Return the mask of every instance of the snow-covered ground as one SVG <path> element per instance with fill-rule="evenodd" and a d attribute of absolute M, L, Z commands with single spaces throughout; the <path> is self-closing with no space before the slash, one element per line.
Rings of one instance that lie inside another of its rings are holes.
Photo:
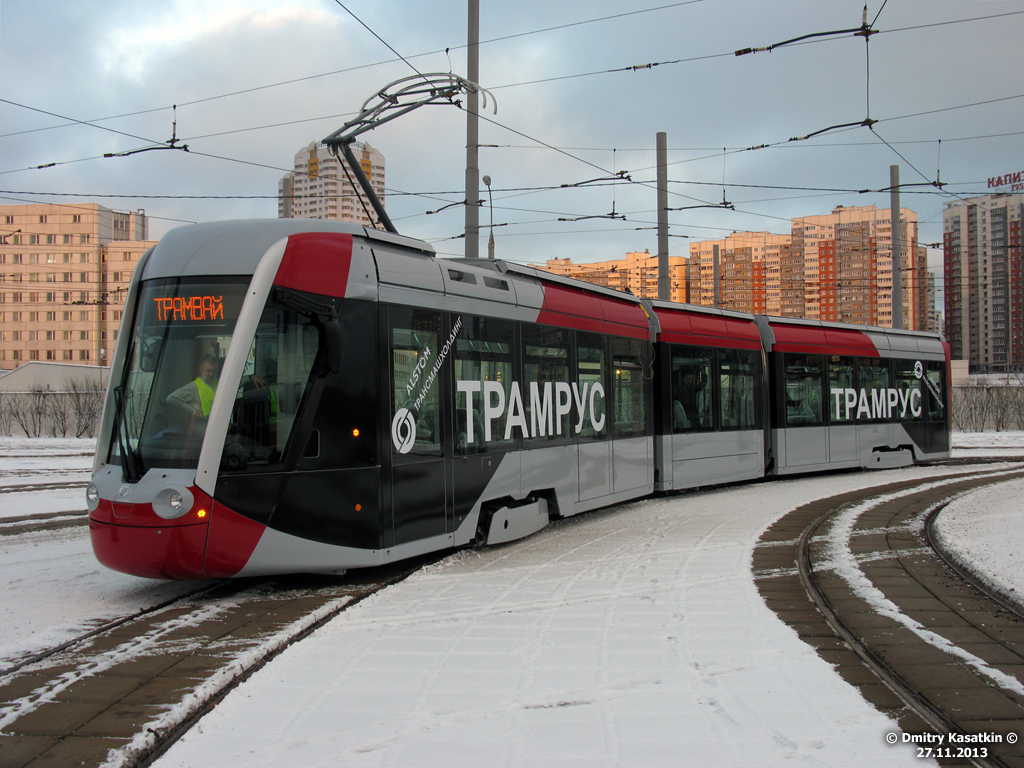
<path fill-rule="evenodd" d="M 285 653 L 243 684 L 156 763 L 161 768 L 184 766 L 535 766 L 810 765 L 819 766 L 921 765 L 910 745 L 887 746 L 885 734 L 898 730 L 764 605 L 751 578 L 751 553 L 763 529 L 791 509 L 813 499 L 868 485 L 936 474 L 935 469 L 915 468 L 753 484 L 632 503 L 559 522 L 527 540 L 499 547 L 461 552 L 354 607 Z M 185 585 L 143 581 L 104 570 L 92 559 L 85 528 L 0 539 L 0 577 L 8 583 L 0 613 L 0 661 L 80 630 L 87 620 L 118 615 L 183 590 Z M 989 547 L 992 540 L 1010 541 L 1009 549 L 972 555 L 1021 593 L 1019 554 L 1019 517 L 1008 527 L 1004 514 L 1017 515 L 1021 486 L 994 493 L 958 515 L 972 522 L 951 535 L 966 546 Z M 54 475 L 68 468 L 88 475 L 88 459 L 56 456 L 39 466 L 24 464 L 50 441 L 0 442 L 0 472 L 52 468 Z M 957 453 L 1024 453 L 1024 433 L 954 436 Z M 0 518 L 34 512 L 52 490 L 13 502 L 17 494 L 0 494 Z M 57 512 L 84 506 L 78 503 L 53 502 Z"/>

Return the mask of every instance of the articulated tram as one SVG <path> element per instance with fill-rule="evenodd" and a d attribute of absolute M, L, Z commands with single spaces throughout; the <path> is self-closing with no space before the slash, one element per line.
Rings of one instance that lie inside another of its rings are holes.
<path fill-rule="evenodd" d="M 426 243 L 359 226 L 310 220 L 270 220 L 202 224 L 173 230 L 139 261 L 119 331 L 88 498 L 92 544 L 99 561 L 114 569 L 144 577 L 194 579 L 304 572 L 341 572 L 468 544 L 509 542 L 542 529 L 552 519 L 660 492 L 781 475 L 861 467 L 893 467 L 948 456 L 950 435 L 948 346 L 935 334 L 792 320 L 647 300 L 507 262 L 438 259 Z"/>

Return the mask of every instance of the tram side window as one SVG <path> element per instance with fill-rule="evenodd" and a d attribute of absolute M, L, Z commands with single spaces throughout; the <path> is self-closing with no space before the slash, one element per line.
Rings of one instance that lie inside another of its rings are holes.
<path fill-rule="evenodd" d="M 823 413 L 822 403 L 823 363 L 821 357 L 814 355 L 795 355 L 787 354 L 785 358 L 785 401 L 787 426 L 823 426 Z"/>
<path fill-rule="evenodd" d="M 829 384 L 830 420 L 832 424 L 847 424 L 856 422 L 857 413 L 856 364 L 855 358 L 834 355 L 829 357 Z"/>
<path fill-rule="evenodd" d="M 612 342 L 613 364 L 613 385 L 612 404 L 614 416 L 614 438 L 619 439 L 646 435 L 647 414 L 645 370 L 642 341 L 616 338 Z"/>
<path fill-rule="evenodd" d="M 455 431 L 457 452 L 465 454 L 494 450 L 507 450 L 513 448 L 518 433 L 513 429 L 518 422 L 520 426 L 525 418 L 522 394 L 517 388 L 514 395 L 510 385 L 514 380 L 514 322 L 492 318 L 462 316 L 455 346 L 456 414 Z"/>
<path fill-rule="evenodd" d="M 714 426 L 712 415 L 712 378 L 713 350 L 688 346 L 673 346 L 672 351 L 671 387 L 673 402 L 673 432 L 684 432 L 712 430 Z"/>
<path fill-rule="evenodd" d="M 522 332 L 524 352 L 524 388 L 522 393 L 525 409 L 528 432 L 535 445 L 560 440 L 566 440 L 571 436 L 565 418 L 559 419 L 557 415 L 560 397 L 564 405 L 567 400 L 565 388 L 570 380 L 568 331 L 554 327 L 524 324 Z"/>
<path fill-rule="evenodd" d="M 438 342 L 441 337 L 441 315 L 437 312 L 419 309 L 393 307 L 391 311 L 391 367 L 393 397 L 391 427 L 393 448 L 400 453 L 435 454 L 441 452 L 440 379 L 439 372 L 434 369 L 440 353 Z"/>
<path fill-rule="evenodd" d="M 582 425 L 578 434 L 581 440 L 596 440 L 605 439 L 609 432 L 606 414 L 608 410 L 608 400 L 605 388 L 607 365 L 607 355 L 603 337 L 595 334 L 579 333 L 577 337 L 577 363 L 578 373 L 577 384 L 580 401 L 583 403 L 582 412 L 576 412 L 577 425 Z"/>
<path fill-rule="evenodd" d="M 858 418 L 862 421 L 880 422 L 888 419 L 887 391 L 889 387 L 889 367 L 885 360 L 866 358 L 860 358 L 858 366 L 858 387 L 859 399 L 857 412 Z"/>
<path fill-rule="evenodd" d="M 232 414 L 231 428 L 224 449 L 224 465 L 229 468 L 243 468 L 248 465 L 280 461 L 293 427 L 297 410 L 310 377 L 310 373 L 320 347 L 320 334 L 312 318 L 294 311 L 268 308 L 261 318 L 249 351 L 241 386 L 237 392 Z"/>
<path fill-rule="evenodd" d="M 721 426 L 723 430 L 738 429 L 748 429 L 756 427 L 756 372 L 757 356 L 754 352 L 745 350 L 721 350 L 719 354 L 719 379 L 721 410 Z"/>
<path fill-rule="evenodd" d="M 922 420 L 924 416 L 924 392 L 922 380 L 924 373 L 922 364 L 916 361 L 908 360 L 896 360 L 893 365 L 894 371 L 895 396 L 889 395 L 888 410 L 890 419 L 894 421 L 905 422 Z"/>
<path fill-rule="evenodd" d="M 946 414 L 945 405 L 946 390 L 944 384 L 945 364 L 940 362 L 928 362 L 926 366 L 926 370 L 924 382 L 928 391 L 928 420 L 932 422 L 940 422 L 945 421 Z"/>

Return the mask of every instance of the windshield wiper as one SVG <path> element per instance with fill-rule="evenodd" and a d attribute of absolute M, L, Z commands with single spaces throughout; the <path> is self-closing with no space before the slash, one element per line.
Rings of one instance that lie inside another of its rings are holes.
<path fill-rule="evenodd" d="M 123 479 L 127 482 L 136 483 L 141 477 L 141 469 L 140 460 L 130 444 L 130 438 L 128 434 L 128 418 L 125 406 L 124 390 L 122 386 L 116 386 L 114 390 L 115 400 L 115 426 L 122 462 Z"/>

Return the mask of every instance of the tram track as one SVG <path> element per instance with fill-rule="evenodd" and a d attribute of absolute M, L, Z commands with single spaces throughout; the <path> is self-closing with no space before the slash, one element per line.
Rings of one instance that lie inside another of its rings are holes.
<path fill-rule="evenodd" d="M 1024 766 L 1024 748 L 1005 740 L 1024 735 L 1024 685 L 1018 679 L 1024 667 L 1024 619 L 970 575 L 950 570 L 926 534 L 939 511 L 956 497 L 989 484 L 1024 476 L 1024 468 L 1002 469 L 994 467 L 878 486 L 817 501 L 794 510 L 766 531 L 754 552 L 754 577 L 764 600 L 873 704 L 898 721 L 902 732 L 891 737 L 918 745 L 918 756 L 936 758 L 942 765 Z M 997 743 L 973 741 L 982 738 L 998 739 Z M 967 466 L 992 462 L 964 462 Z"/>
<path fill-rule="evenodd" d="M 14 517 L 0 518 L 0 536 L 14 536 L 41 531 L 56 530 L 65 528 L 82 527 L 88 525 L 88 510 L 71 510 L 48 513 L 39 513 Z"/>
<path fill-rule="evenodd" d="M 81 490 L 83 504 L 81 508 L 23 514 L 0 517 L 0 537 L 16 536 L 36 532 L 84 526 L 88 524 L 88 512 L 84 507 L 84 491 L 87 484 L 87 480 L 10 483 L 12 477 L 23 477 L 35 474 L 35 470 L 12 473 L 0 474 L 0 482 L 7 482 L 0 486 L 0 497 L 16 494 L 26 494 L 28 499 L 24 506 L 31 507 L 32 494 L 42 494 L 56 491 Z M 50 470 L 45 470 L 46 477 L 52 477 L 61 473 Z M 76 471 L 64 474 L 81 474 Z"/>
<path fill-rule="evenodd" d="M 45 492 L 57 490 L 82 489 L 84 497 L 84 491 L 88 483 L 87 480 L 74 481 L 35 483 L 13 484 L 0 486 L 0 494 L 41 492 Z"/>
<path fill-rule="evenodd" d="M 4 768 L 38 768 L 54 764 L 145 766 L 192 726 L 228 692 L 287 648 L 367 596 L 405 578 L 437 556 L 334 577 L 307 576 L 219 581 L 97 627 L 0 670 L 0 765 Z"/>

